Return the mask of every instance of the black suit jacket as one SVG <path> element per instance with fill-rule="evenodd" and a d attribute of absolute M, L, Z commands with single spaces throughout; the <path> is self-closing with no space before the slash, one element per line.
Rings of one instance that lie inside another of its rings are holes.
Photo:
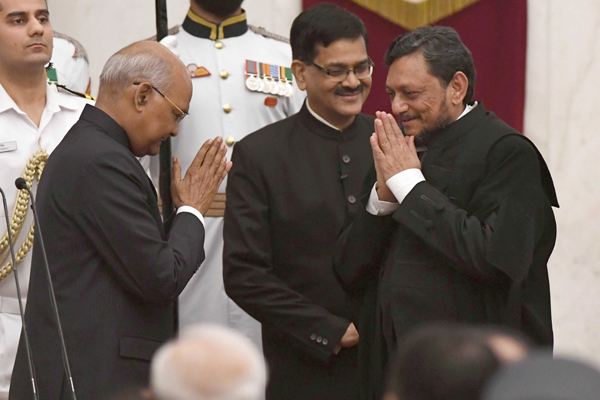
<path fill-rule="evenodd" d="M 378 398 L 387 359 L 394 356 L 397 342 L 406 331 L 423 322 L 444 320 L 471 323 L 487 323 L 508 325 L 524 331 L 540 344 L 551 346 L 553 342 L 547 262 L 555 243 L 556 227 L 551 205 L 558 206 L 550 175 L 543 159 L 533 144 L 479 104 L 471 112 L 429 140 L 427 152 L 422 160 L 422 171 L 426 180 L 416 185 L 393 214 L 385 217 L 371 215 L 363 207 L 357 214 L 352 227 L 346 233 L 344 250 L 336 268 L 341 278 L 350 289 L 369 287 L 359 327 L 361 338 L 361 364 L 364 398 Z M 363 196 L 365 203 L 377 178 L 373 169 L 365 185 Z"/>
<path fill-rule="evenodd" d="M 357 395 L 356 348 L 344 349 L 336 356 L 332 353 L 349 326 L 353 308 L 353 298 L 342 289 L 333 272 L 333 253 L 337 237 L 359 207 L 360 188 L 373 159 L 369 141 L 373 128 L 373 117 L 358 115 L 352 125 L 340 133 L 312 117 L 305 105 L 298 114 L 268 126 L 246 137 L 236 145 L 232 158 L 233 164 L 227 187 L 227 205 L 224 224 L 224 281 L 227 294 L 246 311 L 262 324 L 264 354 L 270 366 L 270 380 L 267 392 L 267 399 L 310 399 L 317 400 L 354 399 Z"/>
<path fill-rule="evenodd" d="M 153 186 L 130 148 L 125 131 L 105 113 L 93 106 L 86 106 L 80 118 L 49 158 L 37 191 L 37 206 L 76 391 L 80 399 L 104 399 L 128 386 L 147 386 L 150 359 L 155 350 L 174 333 L 174 301 L 203 260 L 204 227 L 196 216 L 184 212 L 175 216 L 168 235 L 163 227 Z M 36 241 L 34 248 L 29 295 L 25 316 L 31 343 L 41 399 L 68 398 L 55 320 L 51 308 L 40 246 Z M 16 400 L 31 399 L 31 390 L 24 342 L 21 338 L 11 383 L 10 398 Z"/>

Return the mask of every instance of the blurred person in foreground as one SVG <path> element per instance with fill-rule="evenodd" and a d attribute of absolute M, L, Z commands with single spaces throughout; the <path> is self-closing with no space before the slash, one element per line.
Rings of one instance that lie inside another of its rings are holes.
<path fill-rule="evenodd" d="M 587 363 L 564 356 L 553 357 L 549 352 L 532 354 L 521 362 L 509 366 L 497 372 L 488 382 L 481 398 L 483 400 L 597 400 L 600 396 L 600 371 Z"/>
<path fill-rule="evenodd" d="M 155 400 L 257 400 L 263 397 L 267 379 L 266 365 L 263 357 L 259 350 L 248 338 L 229 328 L 207 325 L 193 325 L 183 330 L 178 338 L 162 346 L 152 358 L 150 381 L 151 397 Z"/>
<path fill-rule="evenodd" d="M 371 141 L 375 163 L 365 183 L 362 208 L 358 211 L 351 228 L 339 241 L 345 245 L 337 264 L 338 275 L 350 290 L 368 290 L 358 326 L 362 341 L 360 361 L 366 399 L 379 398 L 387 363 L 395 353 L 397 344 L 409 329 L 427 321 L 447 321 L 508 326 L 525 333 L 538 345 L 552 347 L 553 337 L 547 263 L 556 241 L 556 225 L 552 207 L 558 205 L 552 179 L 542 156 L 533 144 L 474 99 L 475 70 L 471 54 L 453 28 L 424 26 L 394 39 L 384 59 L 389 67 L 386 88 L 391 100 L 393 115 L 379 111 Z"/>
<path fill-rule="evenodd" d="M 54 53 L 52 28 L 47 4 L 42 0 L 0 0 L 0 186 L 6 194 L 9 215 L 5 215 L 4 209 L 0 206 L 0 233 L 3 237 L 0 241 L 0 400 L 8 399 L 9 385 L 22 327 L 14 272 L 4 218 L 8 218 L 12 227 L 11 232 L 14 243 L 22 301 L 26 305 L 31 264 L 34 226 L 32 213 L 28 206 L 29 195 L 16 189 L 14 182 L 16 178 L 23 177 L 35 191 L 48 156 L 55 148 L 78 118 L 88 101 L 60 90 L 48 84 L 46 67 L 52 57 L 62 60 L 61 56 Z"/>
<path fill-rule="evenodd" d="M 54 286 L 76 393 L 83 399 L 103 399 L 130 386 L 147 386 L 151 356 L 160 345 L 174 334 L 174 302 L 204 258 L 203 246 L 204 236 L 203 214 L 207 211 L 220 184 L 231 166 L 226 160 L 224 145 L 221 138 L 205 142 L 182 180 L 179 162 L 174 158 L 172 194 L 178 212 L 170 221 L 162 222 L 153 185 L 136 157 L 158 154 L 162 141 L 177 134 L 179 122 L 187 113 L 192 92 L 191 82 L 185 66 L 166 47 L 154 42 L 137 42 L 119 51 L 108 60 L 101 75 L 98 101 L 95 107 L 87 105 L 80 118 L 48 159 L 38 190 L 38 216 L 45 235 L 45 245 Z M 70 387 L 62 368 L 61 349 L 50 301 L 42 253 L 35 246 L 26 318 L 41 398 L 62 399 L 71 398 Z M 24 341 L 21 337 L 10 389 L 10 398 L 16 400 L 30 399 L 32 395 Z"/>
<path fill-rule="evenodd" d="M 307 100 L 297 114 L 255 132 L 238 142 L 233 153 L 234 167 L 228 181 L 224 234 L 224 282 L 228 295 L 262 324 L 264 354 L 272 374 L 267 389 L 267 399 L 309 399 L 348 400 L 357 398 L 358 390 L 356 356 L 359 337 L 352 321 L 355 299 L 343 290 L 332 269 L 334 247 L 339 234 L 349 222 L 359 206 L 358 197 L 362 183 L 372 162 L 369 138 L 373 130 L 373 118 L 360 113 L 371 87 L 373 66 L 367 52 L 368 39 L 365 26 L 357 16 L 333 4 L 320 4 L 306 10 L 295 19 L 291 29 L 291 42 L 294 59 L 292 69 L 299 87 L 307 92 Z"/>
<path fill-rule="evenodd" d="M 485 327 L 448 323 L 444 324 L 434 323 L 417 328 L 405 335 L 398 345 L 398 353 L 388 373 L 388 382 L 384 400 L 479 400 L 483 389 L 491 376 L 501 367 L 515 363 L 525 358 L 530 349 L 529 340 L 518 333 L 503 328 Z"/>

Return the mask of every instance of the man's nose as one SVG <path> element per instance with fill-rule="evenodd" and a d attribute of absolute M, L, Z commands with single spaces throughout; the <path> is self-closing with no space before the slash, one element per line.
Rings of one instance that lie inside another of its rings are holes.
<path fill-rule="evenodd" d="M 392 100 L 392 110 L 393 114 L 398 115 L 407 112 L 409 109 L 407 102 L 401 99 L 400 96 L 395 96 Z"/>
<path fill-rule="evenodd" d="M 40 21 L 36 18 L 32 18 L 30 21 L 29 26 L 29 35 L 31 36 L 40 35 L 40 36 L 44 34 L 44 27 Z"/>
<path fill-rule="evenodd" d="M 346 79 L 342 82 L 342 86 L 347 87 L 353 88 L 353 89 L 357 87 L 361 84 L 361 82 L 356 76 L 355 72 L 351 69 L 346 77 Z"/>

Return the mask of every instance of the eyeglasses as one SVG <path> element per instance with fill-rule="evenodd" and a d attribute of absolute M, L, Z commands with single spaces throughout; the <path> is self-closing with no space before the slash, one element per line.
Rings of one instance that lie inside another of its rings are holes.
<path fill-rule="evenodd" d="M 364 79 L 369 77 L 373 74 L 374 64 L 369 57 L 368 60 L 357 65 L 352 68 L 326 69 L 322 67 L 311 61 L 309 63 L 314 66 L 322 72 L 326 74 L 332 79 L 339 82 L 346 80 L 350 73 L 350 71 L 354 73 L 357 79 Z"/>
<path fill-rule="evenodd" d="M 182 110 L 172 101 L 158 89 L 155 86 L 151 85 L 152 89 L 153 89 L 171 104 L 178 112 L 177 118 L 176 119 L 176 123 L 180 123 L 188 114 L 188 113 Z M 142 83 L 140 82 L 135 82 L 132 84 L 136 85 L 140 85 Z"/>

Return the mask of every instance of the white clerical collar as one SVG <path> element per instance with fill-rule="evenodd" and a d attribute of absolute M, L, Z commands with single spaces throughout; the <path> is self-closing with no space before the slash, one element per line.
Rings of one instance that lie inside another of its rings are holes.
<path fill-rule="evenodd" d="M 338 131 L 340 131 L 342 130 L 338 128 L 330 123 L 313 111 L 309 104 L 308 99 L 306 99 L 306 103 L 308 111 L 318 120 L 329 127 L 334 129 Z"/>
<path fill-rule="evenodd" d="M 472 104 L 474 105 L 467 105 L 465 108 L 465 109 L 457 119 L 458 120 L 460 119 L 467 114 L 474 108 L 477 106 L 478 102 L 476 101 Z"/>

